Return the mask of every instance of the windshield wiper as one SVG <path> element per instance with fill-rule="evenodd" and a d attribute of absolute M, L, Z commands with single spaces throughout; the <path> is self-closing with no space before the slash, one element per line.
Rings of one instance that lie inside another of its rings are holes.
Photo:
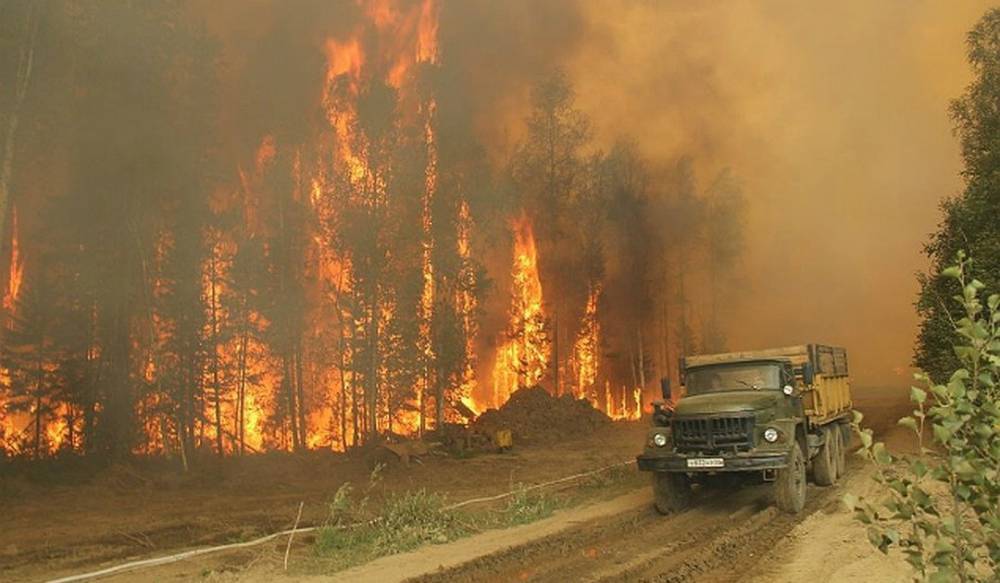
<path fill-rule="evenodd" d="M 736 379 L 737 382 L 753 390 L 759 390 L 759 386 L 753 385 L 745 381 L 740 379 Z"/>

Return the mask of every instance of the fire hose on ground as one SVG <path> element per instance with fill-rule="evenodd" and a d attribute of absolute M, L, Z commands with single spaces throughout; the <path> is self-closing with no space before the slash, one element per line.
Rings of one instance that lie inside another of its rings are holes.
<path fill-rule="evenodd" d="M 292 528 L 267 535 L 248 541 L 195 549 L 175 554 L 130 562 L 96 571 L 49 580 L 48 583 L 68 583 L 119 574 L 140 569 L 173 563 L 203 555 L 259 545 L 283 536 L 290 536 L 317 530 L 322 526 L 306 526 Z M 446 506 L 442 510 L 449 511 L 476 504 L 498 501 L 521 493 L 550 487 L 575 481 L 614 469 L 635 464 L 635 460 L 631 459 L 623 462 L 541 483 L 535 484 L 495 495 L 470 499 Z M 346 528 L 362 525 L 358 523 L 342 526 Z"/>

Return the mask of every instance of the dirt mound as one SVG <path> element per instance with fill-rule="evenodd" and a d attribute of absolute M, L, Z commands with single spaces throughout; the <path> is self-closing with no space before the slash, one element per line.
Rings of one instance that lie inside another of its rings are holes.
<path fill-rule="evenodd" d="M 555 441 L 569 437 L 588 435 L 597 429 L 608 425 L 612 421 L 606 415 L 594 408 L 588 401 L 575 399 L 570 394 L 555 398 L 542 388 L 538 386 L 517 390 L 499 410 L 489 409 L 473 422 L 473 430 L 490 433 L 500 429 L 510 429 L 514 434 L 515 442 L 542 442 Z"/>

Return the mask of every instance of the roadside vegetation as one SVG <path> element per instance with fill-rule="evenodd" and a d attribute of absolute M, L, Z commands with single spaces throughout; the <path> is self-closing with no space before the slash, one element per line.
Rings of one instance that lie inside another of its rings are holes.
<path fill-rule="evenodd" d="M 509 495 L 488 506 L 463 506 L 450 500 L 446 496 L 423 489 L 394 493 L 381 498 L 381 468 L 375 469 L 364 488 L 356 488 L 348 483 L 341 486 L 329 503 L 329 515 L 325 523 L 317 532 L 314 549 L 317 560 L 316 568 L 326 572 L 332 572 L 370 561 L 380 557 L 409 551 L 426 544 L 441 544 L 488 530 L 504 528 L 531 523 L 548 517 L 558 510 L 625 491 L 640 484 L 639 475 L 630 467 L 621 467 L 592 476 L 563 491 L 549 491 L 524 484 L 511 484 Z"/>
<path fill-rule="evenodd" d="M 892 455 L 883 443 L 874 441 L 871 429 L 859 429 L 862 445 L 861 453 L 876 465 L 875 477 L 885 497 L 877 501 L 847 497 L 847 503 L 868 528 L 869 539 L 882 553 L 898 547 L 921 581 L 996 581 L 1000 559 L 1000 372 L 1000 295 L 992 294 L 982 303 L 984 283 L 970 277 L 971 261 L 960 252 L 957 265 L 945 269 L 941 275 L 957 282 L 963 292 L 954 299 L 963 307 L 964 315 L 953 323 L 954 333 L 962 340 L 952 348 L 960 365 L 945 383 L 937 384 L 924 374 L 917 377 L 926 388 L 911 387 L 911 399 L 916 408 L 898 423 L 913 430 L 920 446 L 917 455 Z M 861 423 L 861 415 L 856 412 L 855 425 Z"/>
<path fill-rule="evenodd" d="M 969 33 L 967 39 L 967 54 L 973 78 L 963 95 L 951 103 L 950 112 L 961 150 L 965 185 L 962 193 L 943 201 L 941 222 L 923 248 L 930 262 L 929 273 L 918 276 L 920 290 L 916 304 L 921 323 L 916 345 L 914 363 L 937 383 L 946 383 L 952 372 L 964 364 L 951 347 L 961 341 L 953 323 L 964 316 L 962 304 L 949 301 L 956 294 L 961 293 L 954 278 L 941 276 L 951 266 L 960 249 L 975 259 L 975 263 L 966 265 L 967 275 L 983 283 L 989 290 L 1000 290 L 1000 209 L 1000 131 L 1000 110 L 996 106 L 1000 93 L 1000 7 L 987 12 Z"/>

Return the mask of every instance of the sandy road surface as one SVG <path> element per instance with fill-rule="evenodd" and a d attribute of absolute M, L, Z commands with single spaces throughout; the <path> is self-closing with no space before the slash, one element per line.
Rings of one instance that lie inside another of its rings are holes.
<path fill-rule="evenodd" d="M 796 527 L 819 515 L 813 522 L 823 522 L 827 516 L 840 512 L 840 498 L 845 492 L 843 487 L 822 488 L 809 486 L 809 501 L 803 513 L 794 516 L 781 513 L 771 506 L 770 489 L 766 484 L 735 490 L 710 488 L 700 494 L 698 505 L 676 516 L 662 517 L 652 510 L 650 493 L 618 499 L 622 511 L 613 515 L 579 520 L 570 511 L 560 518 L 569 527 L 561 532 L 527 540 L 454 567 L 415 578 L 421 582 L 586 581 L 733 581 L 747 579 L 749 574 L 773 569 L 776 558 L 784 562 L 795 554 Z M 366 576 L 376 573 L 360 570 L 352 574 L 355 581 L 376 580 Z M 789 549 L 782 558 L 774 556 L 773 549 Z M 852 465 L 857 472 L 862 463 L 856 460 Z M 389 577 L 378 580 L 402 580 Z"/>
<path fill-rule="evenodd" d="M 695 507 L 677 515 L 663 517 L 654 512 L 649 488 L 589 507 L 566 510 L 545 521 L 497 533 L 487 533 L 463 541 L 379 560 L 341 574 L 334 581 L 500 582 L 513 581 L 768 581 L 809 581 L 814 583 L 848 580 L 884 582 L 909 581 L 909 570 L 899 556 L 881 556 L 868 543 L 864 528 L 856 522 L 841 501 L 844 493 L 874 495 L 869 466 L 860 459 L 850 458 L 848 474 L 834 487 L 809 486 L 807 507 L 798 516 L 781 513 L 772 506 L 771 486 L 766 484 L 738 488 L 710 487 L 699 493 Z M 896 392 L 865 394 L 860 401 L 879 435 L 903 448 L 907 440 L 893 423 L 908 407 Z"/>
<path fill-rule="evenodd" d="M 679 581 L 724 582 L 745 580 L 776 581 L 908 581 L 906 566 L 897 558 L 880 556 L 867 543 L 863 528 L 855 523 L 840 501 L 845 492 L 868 481 L 861 460 L 852 461 L 855 478 L 830 488 L 808 487 L 809 503 L 800 515 L 783 514 L 771 506 L 769 486 L 761 485 L 735 490 L 706 489 L 693 509 L 665 518 L 652 510 L 649 491 L 615 500 L 622 512 L 590 518 L 581 511 L 569 511 L 551 520 L 563 523 L 564 531 L 534 537 L 530 528 L 524 528 L 520 542 L 452 567 L 417 576 L 411 580 L 423 583 L 449 582 L 564 581 Z M 401 572 L 361 569 L 351 572 L 351 581 L 375 580 L 369 575 L 380 574 L 379 581 L 405 580 Z M 438 552 L 454 563 L 461 548 L 454 548 L 455 553 Z M 422 563 L 409 562 L 411 577 Z"/>

